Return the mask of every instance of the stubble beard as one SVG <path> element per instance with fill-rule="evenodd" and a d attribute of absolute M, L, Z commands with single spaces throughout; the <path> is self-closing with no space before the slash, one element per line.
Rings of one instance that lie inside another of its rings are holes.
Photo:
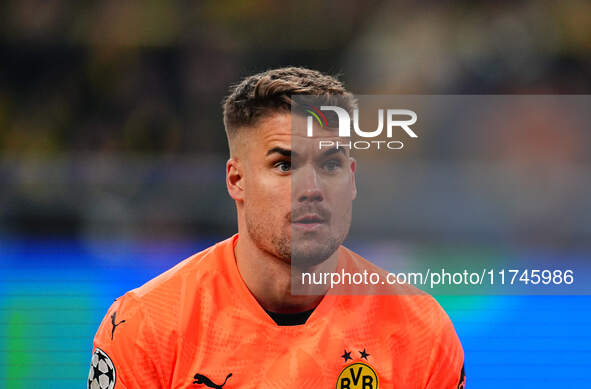
<path fill-rule="evenodd" d="M 291 228 L 289 224 L 285 227 L 272 228 L 272 223 L 266 221 L 260 222 L 256 222 L 254 217 L 247 212 L 245 216 L 248 233 L 255 244 L 259 249 L 276 257 L 285 263 L 300 268 L 308 268 L 320 264 L 330 257 L 338 248 L 344 240 L 348 232 L 347 227 L 341 236 L 315 237 L 311 234 L 296 240 L 295 244 L 292 247 L 291 240 Z M 346 223 L 350 224 L 350 214 Z"/>

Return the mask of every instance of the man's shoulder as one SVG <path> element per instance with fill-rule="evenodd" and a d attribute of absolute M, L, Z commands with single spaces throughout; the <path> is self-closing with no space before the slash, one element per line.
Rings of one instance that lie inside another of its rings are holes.
<path fill-rule="evenodd" d="M 148 295 L 156 293 L 165 289 L 174 289 L 188 277 L 195 277 L 200 278 L 205 274 L 208 267 L 215 267 L 217 258 L 219 259 L 218 253 L 220 242 L 196 253 L 181 261 L 171 268 L 158 275 L 139 287 L 136 288 L 131 291 L 135 296 L 141 299 Z"/>
<path fill-rule="evenodd" d="M 159 317 L 159 320 L 178 317 L 180 309 L 184 306 L 185 300 L 210 289 L 210 284 L 216 280 L 222 271 L 224 256 L 228 251 L 228 246 L 232 245 L 232 237 L 213 245 L 183 260 L 176 265 L 142 285 L 126 293 L 152 317 Z"/>
<path fill-rule="evenodd" d="M 350 271 L 374 273 L 379 275 L 379 282 L 375 285 L 364 285 L 364 289 L 353 300 L 361 299 L 366 301 L 361 305 L 365 305 L 375 313 L 376 319 L 384 323 L 392 323 L 391 328 L 395 328 L 399 331 L 419 332 L 436 335 L 442 331 L 453 330 L 453 326 L 447 314 L 435 298 L 428 293 L 410 284 L 389 284 L 385 282 L 388 272 L 365 258 L 349 249 L 342 247 L 343 252 L 348 256 L 347 266 Z"/>
<path fill-rule="evenodd" d="M 104 317 L 94 338 L 95 352 L 98 358 L 104 354 L 118 370 L 118 378 L 126 377 L 130 380 L 138 380 L 138 387 L 146 387 L 145 383 L 169 382 L 168 371 L 158 373 L 160 367 L 153 363 L 153 355 L 157 354 L 164 367 L 173 364 L 179 337 L 183 336 L 182 331 L 184 322 L 193 316 L 194 311 L 210 288 L 215 279 L 220 279 L 215 275 L 223 265 L 223 259 L 232 243 L 230 239 L 219 243 L 193 255 L 139 287 L 128 292 L 114 301 Z M 140 385 L 140 379 L 144 384 Z"/>

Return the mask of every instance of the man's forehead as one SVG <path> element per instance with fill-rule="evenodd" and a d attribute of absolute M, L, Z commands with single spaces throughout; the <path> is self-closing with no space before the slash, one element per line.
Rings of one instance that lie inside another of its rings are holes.
<path fill-rule="evenodd" d="M 258 124 L 259 135 L 264 140 L 268 142 L 279 140 L 291 142 L 298 142 L 313 141 L 317 143 L 319 140 L 344 141 L 344 138 L 340 137 L 336 128 L 324 128 L 314 124 L 313 132 L 312 136 L 308 136 L 308 132 L 307 123 L 304 117 L 300 115 L 292 115 L 288 113 L 277 113 L 261 120 Z"/>
<path fill-rule="evenodd" d="M 347 143 L 344 138 L 336 136 L 332 134 L 325 136 L 321 133 L 311 137 L 304 135 L 294 134 L 288 130 L 270 133 L 262 137 L 262 145 L 267 156 L 277 152 L 283 155 L 298 156 L 302 156 L 306 155 L 311 156 L 329 155 L 337 152 L 341 152 L 348 157 L 349 153 L 348 148 L 344 147 Z"/>
<path fill-rule="evenodd" d="M 310 150 L 310 148 L 305 149 L 303 148 L 293 148 L 289 146 L 285 147 L 279 146 L 274 146 L 276 147 L 269 148 L 266 153 L 266 156 L 271 156 L 277 154 L 287 157 L 298 158 L 313 156 L 315 158 L 322 158 L 330 156 L 336 154 L 340 153 L 345 156 L 349 156 L 349 152 L 346 148 L 339 146 L 335 146 L 322 149 L 316 149 Z"/>
<path fill-rule="evenodd" d="M 346 148 L 338 145 L 348 144 L 345 138 L 339 136 L 337 129 L 331 128 L 322 128 L 316 125 L 313 130 L 312 136 L 308 136 L 307 131 L 307 124 L 305 118 L 300 115 L 293 115 L 287 113 L 283 114 L 275 114 L 259 122 L 258 133 L 266 156 L 271 156 L 277 154 L 296 158 L 307 157 L 324 157 L 339 153 L 348 156 L 350 151 Z M 319 146 L 324 144 L 324 148 Z"/>

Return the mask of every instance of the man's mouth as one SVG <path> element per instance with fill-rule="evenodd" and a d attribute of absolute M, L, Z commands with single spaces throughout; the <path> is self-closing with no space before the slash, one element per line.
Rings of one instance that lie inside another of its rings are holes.
<path fill-rule="evenodd" d="M 324 218 L 317 214 L 307 214 L 299 217 L 293 223 L 304 224 L 324 223 Z"/>
<path fill-rule="evenodd" d="M 315 213 L 308 213 L 310 214 L 305 214 L 298 217 L 291 223 L 293 228 L 305 231 L 313 231 L 319 228 L 324 224 L 326 220 L 321 216 Z"/>

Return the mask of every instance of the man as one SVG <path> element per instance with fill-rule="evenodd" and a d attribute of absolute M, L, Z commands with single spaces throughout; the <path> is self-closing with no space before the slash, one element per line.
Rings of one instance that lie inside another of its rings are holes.
<path fill-rule="evenodd" d="M 355 178 L 355 161 L 346 149 L 319 150 L 314 144 L 320 139 L 337 139 L 337 133 L 331 127 L 315 128 L 314 137 L 307 137 L 305 115 L 290 115 L 295 103 L 291 96 L 310 95 L 325 99 L 336 99 L 350 111 L 355 105 L 354 99 L 336 79 L 312 70 L 291 67 L 272 70 L 246 78 L 234 88 L 224 104 L 224 120 L 231 156 L 226 165 L 226 184 L 237 210 L 238 234 L 186 259 L 173 268 L 115 301 L 102 322 L 96 335 L 88 384 L 90 388 L 364 388 L 463 388 L 463 351 L 450 320 L 433 298 L 421 293 L 383 294 L 342 294 L 313 290 L 309 293 L 292 294 L 292 283 L 298 280 L 297 272 L 345 269 L 352 272 L 375 267 L 341 245 L 350 228 L 352 203 L 356 195 Z"/>

